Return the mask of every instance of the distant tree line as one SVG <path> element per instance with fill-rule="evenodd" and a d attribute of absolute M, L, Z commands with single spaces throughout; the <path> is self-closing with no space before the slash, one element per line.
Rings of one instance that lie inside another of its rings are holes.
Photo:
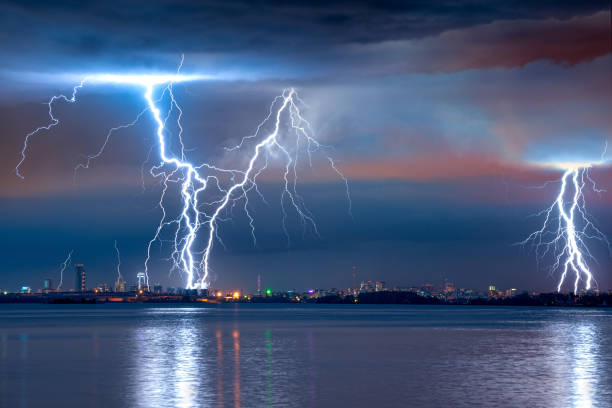
<path fill-rule="evenodd" d="M 431 296 L 422 296 L 413 292 L 380 291 L 376 292 L 362 293 L 355 297 L 351 295 L 346 296 L 330 295 L 310 300 L 319 304 L 420 304 L 433 305 L 437 304 L 458 305 L 480 305 L 503 306 L 574 306 L 597 307 L 607 307 L 612 306 L 612 294 L 602 294 L 598 296 L 593 294 L 580 295 L 556 293 L 547 293 L 535 295 L 524 293 L 512 297 L 496 298 L 460 298 L 452 300 L 445 300 Z"/>

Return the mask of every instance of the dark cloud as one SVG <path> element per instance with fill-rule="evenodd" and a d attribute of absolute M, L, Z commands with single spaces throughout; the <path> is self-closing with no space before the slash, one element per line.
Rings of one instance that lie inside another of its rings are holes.
<path fill-rule="evenodd" d="M 472 0 L 463 2 L 395 1 L 305 2 L 289 1 L 205 1 L 131 1 L 112 4 L 105 2 L 46 1 L 4 2 L 0 19 L 5 67 L 37 70 L 88 69 L 101 66 L 120 68 L 134 64 L 144 68 L 167 68 L 175 63 L 180 52 L 200 55 L 211 67 L 216 65 L 213 59 L 219 58 L 235 65 L 245 64 L 244 70 L 255 69 L 258 60 L 274 61 L 293 68 L 284 74 L 295 74 L 300 64 L 315 69 L 318 64 L 308 59 L 350 46 L 420 39 L 449 31 L 487 24 L 497 21 L 563 19 L 592 14 L 609 8 L 609 1 L 562 2 L 554 1 L 488 1 Z"/>
<path fill-rule="evenodd" d="M 394 41 L 364 45 L 353 45 L 337 56 L 337 60 L 352 61 L 341 66 L 345 73 L 374 74 L 397 74 L 413 72 L 453 72 L 474 69 L 483 69 L 497 67 L 516 67 L 540 60 L 546 60 L 565 65 L 574 65 L 581 62 L 589 61 L 612 52 L 611 45 L 610 13 L 606 11 L 587 16 L 575 17 L 567 20 L 551 19 L 542 20 L 528 19 L 498 21 L 469 28 L 447 31 L 438 36 L 418 40 Z"/>

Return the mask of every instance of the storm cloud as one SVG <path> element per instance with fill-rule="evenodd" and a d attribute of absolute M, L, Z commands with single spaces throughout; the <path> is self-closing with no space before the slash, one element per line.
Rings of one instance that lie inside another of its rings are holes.
<path fill-rule="evenodd" d="M 288 251 L 280 223 L 278 204 L 256 206 L 260 247 L 253 248 L 245 219 L 239 215 L 221 231 L 228 250 L 214 253 L 216 285 L 252 288 L 257 272 L 265 271 L 266 284 L 281 287 L 341 286 L 349 284 L 351 265 L 358 265 L 362 278 L 385 280 L 403 285 L 424 283 L 445 275 L 461 286 L 484 287 L 490 283 L 522 288 L 549 289 L 552 278 L 537 271 L 533 257 L 514 245 L 538 224 L 531 215 L 549 205 L 555 190 L 529 188 L 559 177 L 559 170 L 548 166 L 551 161 L 597 161 L 612 130 L 612 49 L 610 2 L 604 1 L 352 1 L 340 2 L 254 1 L 134 1 L 115 3 L 72 1 L 5 1 L 0 8 L 0 77 L 5 84 L 0 100 L 0 223 L 3 229 L 2 286 L 34 285 L 49 274 L 70 248 L 87 266 L 93 283 L 112 280 L 115 238 L 120 244 L 127 274 L 141 269 L 144 247 L 158 219 L 156 180 L 142 179 L 143 161 L 156 162 L 152 123 L 146 114 L 136 127 L 115 133 L 103 155 L 74 179 L 73 169 L 86 155 L 98 149 L 110 127 L 130 122 L 144 107 L 140 88 L 88 86 L 79 91 L 78 104 L 58 103 L 54 108 L 61 125 L 33 137 L 23 169 L 25 181 L 14 176 L 25 133 L 48 121 L 46 101 L 53 94 L 71 91 L 75 79 L 90 72 L 175 72 L 184 53 L 183 72 L 211 74 L 211 81 L 176 85 L 175 92 L 184 110 L 185 142 L 190 160 L 225 164 L 231 159 L 223 149 L 251 133 L 266 114 L 270 102 L 286 87 L 295 86 L 308 106 L 305 112 L 321 142 L 331 146 L 339 168 L 348 176 L 353 195 L 354 219 L 348 215 L 342 182 L 322 161 L 303 167 L 300 188 L 321 225 L 321 238 L 295 236 Z M 611 194 L 588 196 L 601 230 L 612 234 Z M 169 275 L 160 252 L 153 265 L 154 280 L 176 286 L 181 279 Z M 612 278 L 603 272 L 612 265 L 603 248 L 594 248 L 600 262 L 597 279 L 604 288 L 612 284 Z M 612 189 L 612 171 L 606 164 L 592 170 L 602 189 Z M 279 175 L 264 177 L 262 188 L 275 198 Z"/>

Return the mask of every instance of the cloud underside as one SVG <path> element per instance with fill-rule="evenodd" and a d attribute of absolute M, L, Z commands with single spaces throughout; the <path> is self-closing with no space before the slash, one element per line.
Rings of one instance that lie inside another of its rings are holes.
<path fill-rule="evenodd" d="M 290 2 L 261 2 L 253 4 L 234 1 L 220 2 L 139 2 L 118 6 L 61 2 L 7 3 L 0 19 L 5 69 L 42 72 L 74 71 L 81 72 L 93 69 L 169 69 L 175 66 L 181 53 L 187 54 L 187 67 L 240 78 L 309 77 L 347 75 L 384 75 L 411 72 L 449 72 L 468 69 L 521 66 L 541 58 L 568 65 L 590 60 L 610 52 L 610 18 L 609 3 L 596 1 L 567 5 L 550 2 L 488 2 L 472 1 L 431 5 L 427 2 L 359 2 L 303 5 Z"/>
<path fill-rule="evenodd" d="M 417 4 L 352 2 L 345 4 L 305 6 L 290 2 L 249 5 L 234 1 L 199 3 L 185 2 L 144 2 L 120 8 L 58 1 L 52 8 L 45 2 L 7 3 L 0 19 L 5 66 L 0 75 L 10 75 L 7 105 L 13 106 L 1 113 L 8 133 L 1 145 L 3 196 L 54 193 L 72 188 L 72 168 L 83 154 L 95 150 L 108 125 L 89 108 L 60 107 L 63 123 L 75 125 L 39 136 L 32 145 L 32 180 L 18 185 L 11 170 L 21 148 L 22 135 L 45 118 L 45 106 L 28 104 L 14 108 L 15 102 L 32 102 L 27 94 L 15 89 L 25 82 L 36 82 L 36 77 L 18 78 L 20 72 L 36 72 L 52 78 L 55 73 L 101 70 L 175 69 L 180 53 L 186 53 L 185 70 L 230 74 L 227 79 L 262 79 L 235 88 L 221 84 L 188 90 L 202 97 L 185 101 L 185 121 L 189 146 L 216 153 L 231 140 L 250 133 L 262 117 L 271 97 L 287 84 L 297 84 L 312 107 L 313 122 L 324 141 L 336 147 L 339 166 L 351 180 L 396 180 L 417 181 L 462 179 L 486 176 L 522 177 L 523 173 L 549 174 L 531 163 L 548 161 L 565 152 L 576 153 L 583 147 L 596 157 L 612 127 L 610 32 L 610 10 L 607 2 L 586 2 L 570 5 L 547 2 L 465 2 L 460 8 L 450 3 L 434 7 L 425 2 Z M 139 184 L 141 155 L 151 147 L 134 144 L 134 138 L 120 136 L 110 144 L 114 148 L 99 165 L 99 176 L 88 175 L 87 187 Z M 336 174 L 325 169 L 304 178 L 304 182 L 333 180 Z M 140 137 L 151 129 L 138 129 Z M 82 143 L 86 133 L 90 143 Z"/>

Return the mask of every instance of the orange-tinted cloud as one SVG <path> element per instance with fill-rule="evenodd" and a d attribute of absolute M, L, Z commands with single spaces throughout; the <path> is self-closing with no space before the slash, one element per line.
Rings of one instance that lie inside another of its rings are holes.
<path fill-rule="evenodd" d="M 611 45 L 610 11 L 602 11 L 589 16 L 580 16 L 565 20 L 551 18 L 544 20 L 529 19 L 497 21 L 482 25 L 448 31 L 439 35 L 425 38 L 363 45 L 354 45 L 348 48 L 348 58 L 353 64 L 345 67 L 345 72 L 357 71 L 367 74 L 393 74 L 413 72 L 452 72 L 473 69 L 522 66 L 538 60 L 548 60 L 561 64 L 574 65 L 584 61 L 589 61 L 612 52 Z"/>
<path fill-rule="evenodd" d="M 440 50 L 441 61 L 432 66 L 432 70 L 439 71 L 474 69 L 493 67 L 508 67 L 521 66 L 543 58 L 558 63 L 573 65 L 585 61 L 589 61 L 611 52 L 610 12 L 600 12 L 590 16 L 578 17 L 567 20 L 550 19 L 542 21 L 529 20 L 507 21 L 499 21 L 465 30 L 452 31 L 441 35 L 440 40 L 447 52 Z M 450 57 L 445 61 L 445 55 Z"/>

